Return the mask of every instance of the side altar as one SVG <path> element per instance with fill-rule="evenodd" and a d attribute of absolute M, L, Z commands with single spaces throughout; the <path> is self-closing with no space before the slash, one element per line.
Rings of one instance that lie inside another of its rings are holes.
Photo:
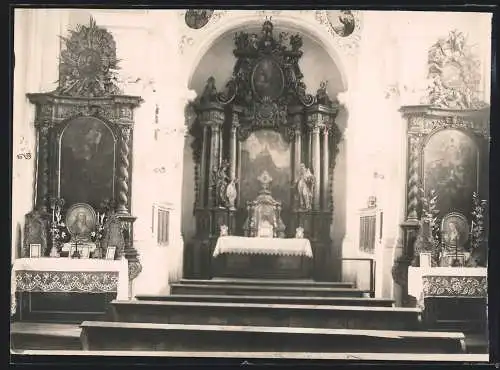
<path fill-rule="evenodd" d="M 262 277 L 272 271 L 280 277 L 307 277 L 325 281 L 337 279 L 334 260 L 335 253 L 330 234 L 333 220 L 333 176 L 340 133 L 335 121 L 339 108 L 338 102 L 329 98 L 326 81 L 322 82 L 315 96 L 307 93 L 299 63 L 303 53 L 301 35 L 282 32 L 275 38 L 273 23 L 266 19 L 259 34 L 235 33 L 233 54 L 237 59 L 231 78 L 221 93 L 217 91 L 214 78 L 209 76 L 204 92 L 192 103 L 197 116 L 190 130 L 195 168 L 195 193 L 194 216 L 196 224 L 196 236 L 185 244 L 185 278 L 208 278 L 221 274 L 238 274 Z M 289 245 L 306 246 L 301 256 L 289 255 Z M 231 251 L 222 253 L 230 245 Z"/>

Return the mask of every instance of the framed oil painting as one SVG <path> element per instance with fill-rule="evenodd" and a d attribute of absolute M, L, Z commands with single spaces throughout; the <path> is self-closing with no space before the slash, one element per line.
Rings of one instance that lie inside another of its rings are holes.
<path fill-rule="evenodd" d="M 251 134 L 241 145 L 241 173 L 246 175 L 240 176 L 240 206 L 244 205 L 247 201 L 251 201 L 255 199 L 261 189 L 261 183 L 257 180 L 263 171 L 267 171 L 273 180 L 271 181 L 270 189 L 273 197 L 282 203 L 283 209 L 289 208 L 290 202 L 291 160 L 291 151 L 290 144 L 285 141 L 280 133 L 270 130 L 259 130 Z"/>
<path fill-rule="evenodd" d="M 268 57 L 262 59 L 256 64 L 252 73 L 251 81 L 253 90 L 260 99 L 269 98 L 272 100 L 279 98 L 283 92 L 284 86 L 284 77 L 283 72 L 279 64 L 273 59 Z"/>
<path fill-rule="evenodd" d="M 96 214 L 94 210 L 90 205 L 82 203 L 72 205 L 67 212 L 66 217 L 66 225 L 68 230 L 72 237 L 72 240 L 76 239 L 79 240 L 90 240 L 90 234 L 94 231 L 96 224 Z"/>
<path fill-rule="evenodd" d="M 112 130 L 100 120 L 92 117 L 78 117 L 68 123 L 61 135 L 60 144 L 59 197 L 65 199 L 66 204 L 87 203 L 97 208 L 103 199 L 114 199 L 114 186 L 116 151 L 116 142 Z"/>
<path fill-rule="evenodd" d="M 429 139 L 424 148 L 423 155 L 424 187 L 427 194 L 431 190 L 437 191 L 437 207 L 442 215 L 452 212 L 459 212 L 465 215 L 470 215 L 472 208 L 472 193 L 478 191 L 479 155 L 479 150 L 474 140 L 466 134 L 456 129 L 446 129 L 433 134 Z"/>

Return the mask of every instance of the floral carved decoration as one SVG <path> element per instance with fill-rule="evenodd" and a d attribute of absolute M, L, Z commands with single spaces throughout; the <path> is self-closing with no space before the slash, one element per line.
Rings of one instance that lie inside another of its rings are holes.
<path fill-rule="evenodd" d="M 70 30 L 69 37 L 61 37 L 65 45 L 60 55 L 59 76 L 59 85 L 57 89 L 57 93 L 64 96 L 93 97 L 100 97 L 114 95 L 120 93 L 117 83 L 118 60 L 116 56 L 116 45 L 112 34 L 103 28 L 97 26 L 95 20 L 91 17 L 89 25 L 78 25 L 75 30 Z"/>
<path fill-rule="evenodd" d="M 427 98 L 429 104 L 443 108 L 460 109 L 479 109 L 485 106 L 484 102 L 480 101 L 478 96 L 480 87 L 481 76 L 480 72 L 480 61 L 474 53 L 472 48 L 467 42 L 466 36 L 461 32 L 454 30 L 449 35 L 447 39 L 440 39 L 429 49 L 428 56 L 428 77 L 430 81 Z"/>

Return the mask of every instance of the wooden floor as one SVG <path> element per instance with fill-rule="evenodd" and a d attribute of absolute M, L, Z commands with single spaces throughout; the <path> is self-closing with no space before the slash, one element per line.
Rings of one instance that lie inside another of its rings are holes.
<path fill-rule="evenodd" d="M 488 363 L 490 357 L 486 354 L 435 354 L 379 353 L 308 353 L 286 352 L 229 352 L 173 351 L 106 351 L 106 354 L 101 351 L 42 350 L 23 350 L 22 355 L 46 355 L 75 356 L 93 356 L 154 357 L 171 357 L 195 359 L 198 358 L 223 358 L 249 361 L 262 359 L 268 361 L 267 359 L 328 360 L 392 361 L 443 362 L 467 362 Z"/>

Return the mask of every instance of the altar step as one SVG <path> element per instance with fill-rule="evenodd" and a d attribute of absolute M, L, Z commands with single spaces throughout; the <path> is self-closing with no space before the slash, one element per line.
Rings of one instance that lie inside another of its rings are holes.
<path fill-rule="evenodd" d="M 419 309 L 413 308 L 340 306 L 316 305 L 241 303 L 186 302 L 177 301 L 136 301 L 112 301 L 111 306 L 112 319 L 118 322 L 205 325 L 215 325 L 281 327 L 351 329 L 394 330 L 419 330 L 421 323 L 421 313 Z"/>
<path fill-rule="evenodd" d="M 443 333 L 400 331 L 360 330 L 277 327 L 199 325 L 166 324 L 84 321 L 82 325 L 82 344 L 84 350 L 112 351 L 117 350 L 144 351 L 210 351 L 238 352 L 245 351 L 270 352 L 347 352 L 370 352 L 381 353 L 394 352 L 417 353 L 465 353 L 465 339 L 462 333 Z"/>
<path fill-rule="evenodd" d="M 299 304 L 314 305 L 349 306 L 382 307 L 392 307 L 394 304 L 394 300 L 381 298 L 353 297 L 323 297 L 319 296 L 315 297 L 287 296 L 254 296 L 234 295 L 182 294 L 174 295 L 140 295 L 135 298 L 140 301 L 157 301 L 196 302 L 227 303 L 253 303 L 272 304 L 295 305 Z"/>
<path fill-rule="evenodd" d="M 336 297 L 362 297 L 367 296 L 370 292 L 350 287 L 330 287 L 311 285 L 312 286 L 289 285 L 255 284 L 256 285 L 232 283 L 228 284 L 206 283 L 187 283 L 179 283 L 171 284 L 171 293 L 174 295 L 182 294 L 189 295 L 197 294 L 210 295 L 240 295 L 249 296 L 253 295 L 258 296 L 279 296 Z"/>
<path fill-rule="evenodd" d="M 250 285 L 267 286 L 290 287 L 312 287 L 335 288 L 354 288 L 354 283 L 350 282 L 317 282 L 311 279 L 299 279 L 295 280 L 291 279 L 258 279 L 236 278 L 214 278 L 210 279 L 181 279 L 179 284 L 192 284 L 215 285 Z"/>
<path fill-rule="evenodd" d="M 30 322 L 13 322 L 10 327 L 10 335 L 11 349 L 15 351 L 30 350 L 81 350 L 82 347 L 80 339 L 81 329 L 79 325 L 73 324 L 34 323 Z"/>

